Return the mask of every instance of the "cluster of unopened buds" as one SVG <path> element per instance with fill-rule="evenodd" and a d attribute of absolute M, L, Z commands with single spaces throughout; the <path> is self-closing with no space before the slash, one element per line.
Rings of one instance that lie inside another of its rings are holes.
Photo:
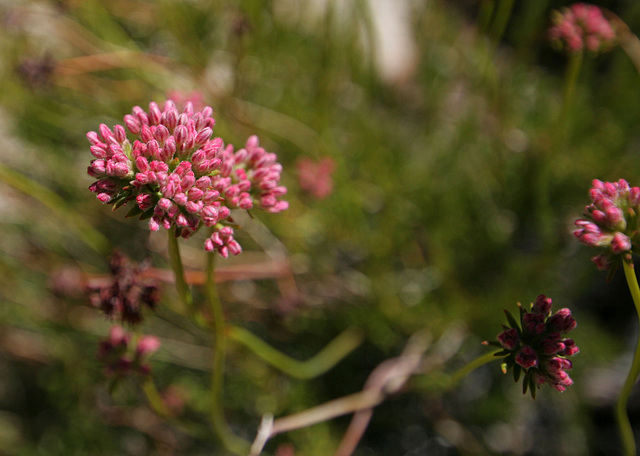
<path fill-rule="evenodd" d="M 622 179 L 616 182 L 603 182 L 599 180 L 594 180 L 590 192 L 592 203 L 585 207 L 584 218 L 578 219 L 575 223 L 578 228 L 573 234 L 583 243 L 590 246 L 602 248 L 605 252 L 592 258 L 599 269 L 605 270 L 610 269 L 614 272 L 622 258 L 630 262 L 632 248 L 638 241 L 638 215 L 640 211 L 640 187 L 630 187 L 626 180 Z"/>
<path fill-rule="evenodd" d="M 553 25 L 549 30 L 549 37 L 556 46 L 570 53 L 578 53 L 586 49 L 591 52 L 600 52 L 606 50 L 612 46 L 616 38 L 616 34 L 608 20 L 604 17 L 600 8 L 596 6 L 582 3 L 572 5 L 560 12 L 554 12 Z"/>
<path fill-rule="evenodd" d="M 101 202 L 115 205 L 114 209 L 130 202 L 134 205 L 127 215 L 149 220 L 149 228 L 156 232 L 160 227 L 176 230 L 176 235 L 188 238 L 204 225 L 212 231 L 204 244 L 205 251 L 216 251 L 224 257 L 241 253 L 241 245 L 235 240 L 231 210 L 259 208 L 274 213 L 287 209 L 288 203 L 280 199 L 288 190 L 279 184 L 282 170 L 275 154 L 266 152 L 259 144 L 257 136 L 250 136 L 244 148 L 234 151 L 233 144 L 225 145 L 221 138 L 213 137 L 214 120 L 210 106 L 194 113 L 192 102 L 187 102 L 181 112 L 170 99 L 162 109 L 154 102 L 150 102 L 148 112 L 137 106 L 129 114 L 124 116 L 124 126 L 117 124 L 112 129 L 102 123 L 98 132 L 87 133 L 93 158 L 87 173 L 98 180 L 89 187 Z M 126 131 L 135 139 L 131 142 Z"/>
<path fill-rule="evenodd" d="M 566 358 L 579 352 L 579 348 L 575 344 L 573 340 L 564 336 L 576 327 L 576 323 L 569 309 L 565 308 L 551 314 L 552 300 L 544 295 L 540 295 L 527 311 L 519 304 L 519 320 L 505 310 L 509 325 L 503 325 L 504 331 L 497 336 L 497 341 L 484 342 L 485 345 L 492 345 L 503 349 L 495 355 L 504 357 L 502 368 L 505 373 L 511 369 L 516 383 L 523 374 L 523 394 L 529 390 L 533 398 L 542 384 L 546 383 L 561 392 L 574 383 L 566 371 L 572 369 L 572 362 Z"/>
<path fill-rule="evenodd" d="M 143 335 L 138 338 L 134 349 L 132 346 L 132 336 L 120 326 L 113 326 L 110 330 L 108 337 L 100 343 L 98 351 L 98 358 L 106 365 L 105 370 L 107 375 L 115 377 L 121 377 L 131 374 L 149 375 L 150 371 L 150 367 L 147 360 L 150 355 L 157 351 L 160 346 L 160 342 L 157 337 L 150 335 Z"/>
<path fill-rule="evenodd" d="M 103 311 L 105 315 L 111 319 L 117 319 L 125 323 L 135 325 L 141 322 L 143 318 L 143 306 L 153 310 L 157 305 L 160 298 L 160 290 L 155 280 L 144 276 L 144 272 L 148 265 L 144 263 L 138 265 L 133 263 L 121 252 L 115 251 L 109 259 L 109 266 L 111 273 L 110 277 L 92 279 L 87 284 L 86 288 L 92 305 Z"/>

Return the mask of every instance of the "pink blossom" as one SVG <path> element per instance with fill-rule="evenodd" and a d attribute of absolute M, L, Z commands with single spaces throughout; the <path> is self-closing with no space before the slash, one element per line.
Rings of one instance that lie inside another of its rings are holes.
<path fill-rule="evenodd" d="M 298 177 L 298 182 L 301 189 L 309 193 L 320 200 L 330 195 L 333 189 L 333 185 L 332 174 L 335 168 L 335 163 L 331 157 L 324 157 L 318 162 L 305 157 L 297 161 Z"/>
<path fill-rule="evenodd" d="M 585 48 L 589 51 L 595 53 L 607 50 L 613 45 L 616 35 L 611 25 L 597 6 L 582 3 L 578 3 L 565 8 L 561 12 L 555 11 L 552 18 L 553 24 L 548 33 L 551 40 L 558 47 L 570 53 L 581 53 Z"/>
<path fill-rule="evenodd" d="M 152 101 L 147 111 L 137 106 L 124 119 L 124 126 L 116 125 L 112 129 L 102 123 L 97 131 L 87 133 L 94 159 L 89 165 L 88 174 L 97 179 L 89 188 L 101 202 L 118 206 L 132 203 L 130 214 L 148 218 L 150 231 L 175 228 L 176 235 L 188 238 L 204 225 L 210 229 L 211 236 L 205 243 L 206 250 L 214 250 L 223 256 L 240 253 L 242 249 L 233 238 L 231 209 L 249 210 L 255 208 L 275 213 L 288 209 L 288 203 L 281 199 L 287 191 L 280 183 L 282 169 L 275 154 L 267 152 L 260 144 L 256 136 L 249 137 L 244 148 L 235 151 L 232 145 L 225 145 L 221 138 L 213 137 L 214 120 L 211 107 L 204 107 L 195 113 L 193 101 L 187 101 L 181 113 L 170 99 L 162 109 Z M 224 235 L 215 235 L 225 228 L 229 228 Z M 132 143 L 127 137 L 127 131 L 134 138 Z"/>

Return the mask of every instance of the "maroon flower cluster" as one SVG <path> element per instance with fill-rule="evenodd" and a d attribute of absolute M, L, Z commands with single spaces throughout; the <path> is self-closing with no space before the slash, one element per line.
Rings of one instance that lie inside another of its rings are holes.
<path fill-rule="evenodd" d="M 597 6 L 581 3 L 571 5 L 560 12 L 555 11 L 552 19 L 553 25 L 549 30 L 549 36 L 554 44 L 570 53 L 579 53 L 586 49 L 592 52 L 600 52 L 606 50 L 612 46 L 616 36 L 615 32 L 609 22 L 603 15 L 601 10 Z"/>
<path fill-rule="evenodd" d="M 87 134 L 94 158 L 88 168 L 88 174 L 98 179 L 90 187 L 100 201 L 119 207 L 132 201 L 133 206 L 127 215 L 149 220 L 149 228 L 153 231 L 175 228 L 177 235 L 188 238 L 204 225 L 212 230 L 204 245 L 206 251 L 216 251 L 224 257 L 241 253 L 241 247 L 234 237 L 230 210 L 235 208 L 249 210 L 255 207 L 274 213 L 287 209 L 288 203 L 279 199 L 286 193 L 286 188 L 279 185 L 282 169 L 275 154 L 266 152 L 259 144 L 257 136 L 251 136 L 243 149 L 235 151 L 232 145 L 225 146 L 221 138 L 212 137 L 214 122 L 210 106 L 194 113 L 192 102 L 187 102 L 181 113 L 170 99 L 161 111 L 156 103 L 150 102 L 148 112 L 137 106 L 133 108 L 132 114 L 124 116 L 124 125 L 115 125 L 112 129 L 101 123 L 98 133 L 93 131 Z M 127 138 L 127 131 L 135 137 L 133 143 Z"/>
<path fill-rule="evenodd" d="M 640 187 L 630 187 L 626 180 L 621 179 L 617 182 L 603 182 L 599 180 L 594 180 L 590 192 L 592 203 L 586 207 L 582 219 L 578 219 L 575 223 L 578 228 L 573 234 L 583 243 L 590 246 L 602 248 L 606 251 L 592 259 L 599 269 L 615 271 L 621 259 L 625 257 L 629 258 L 634 244 L 638 246 L 638 215 L 640 211 Z"/>
<path fill-rule="evenodd" d="M 147 361 L 148 357 L 160 348 L 160 342 L 157 337 L 148 335 L 140 337 L 137 341 L 135 348 L 131 348 L 131 335 L 119 326 L 113 326 L 110 330 L 109 336 L 99 344 L 98 355 L 99 360 L 105 364 L 106 374 L 110 376 L 121 377 L 133 373 L 144 375 L 150 374 L 150 367 Z"/>
<path fill-rule="evenodd" d="M 116 319 L 134 325 L 141 322 L 143 307 L 154 309 L 158 304 L 160 297 L 160 292 L 155 280 L 144 277 L 143 273 L 147 268 L 146 264 L 135 265 L 121 252 L 115 251 L 109 259 L 109 265 L 111 272 L 111 276 L 103 280 L 92 280 L 87 285 L 87 289 L 91 303 L 95 307 L 101 309 L 109 318 Z"/>
<path fill-rule="evenodd" d="M 566 371 L 572 369 L 572 362 L 566 358 L 579 352 L 579 348 L 575 344 L 573 340 L 563 336 L 576 327 L 576 323 L 567 307 L 551 314 L 552 299 L 540 294 L 527 312 L 519 303 L 520 320 L 516 320 L 509 312 L 505 310 L 510 326 L 503 325 L 504 331 L 497 336 L 497 342 L 485 342 L 485 345 L 493 345 L 503 349 L 495 355 L 504 357 L 502 368 L 505 373 L 511 368 L 516 383 L 524 373 L 523 386 L 523 394 L 529 389 L 534 399 L 537 390 L 543 384 L 547 383 L 558 391 L 564 391 L 574 383 Z"/>

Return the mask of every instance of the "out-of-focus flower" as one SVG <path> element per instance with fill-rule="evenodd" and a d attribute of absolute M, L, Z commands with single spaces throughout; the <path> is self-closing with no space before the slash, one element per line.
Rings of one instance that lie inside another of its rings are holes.
<path fill-rule="evenodd" d="M 298 160 L 297 165 L 299 186 L 303 190 L 309 193 L 320 200 L 330 195 L 333 189 L 333 181 L 331 176 L 335 168 L 335 163 L 331 157 L 324 157 L 318 162 L 305 157 Z"/>
<path fill-rule="evenodd" d="M 111 327 L 108 337 L 104 340 L 100 342 L 98 350 L 98 358 L 105 366 L 105 371 L 108 376 L 121 377 L 131 374 L 149 375 L 150 371 L 150 366 L 147 361 L 150 355 L 154 353 L 160 347 L 160 342 L 157 337 L 149 335 L 142 336 L 139 338 L 135 347 L 131 347 L 132 335 L 118 325 Z"/>
<path fill-rule="evenodd" d="M 112 277 L 104 281 L 88 284 L 87 287 L 92 305 L 100 309 L 109 317 L 131 324 L 139 324 L 142 320 L 142 310 L 144 306 L 153 309 L 157 306 L 160 296 L 159 289 L 155 281 L 142 275 L 148 264 L 133 265 L 125 255 L 117 251 L 110 257 L 109 264 Z"/>
<path fill-rule="evenodd" d="M 579 53 L 585 49 L 594 53 L 606 51 L 612 47 L 616 37 L 615 32 L 609 22 L 603 15 L 599 7 L 583 3 L 576 3 L 561 11 L 554 11 L 552 18 L 553 25 L 549 30 L 549 36 L 555 46 L 570 53 Z"/>
<path fill-rule="evenodd" d="M 583 243 L 590 246 L 600 248 L 605 251 L 592 259 L 599 269 L 610 270 L 611 274 L 615 272 L 622 259 L 630 261 L 633 246 L 639 246 L 638 223 L 638 215 L 640 211 L 640 187 L 630 187 L 626 180 L 621 179 L 617 182 L 603 182 L 599 180 L 594 180 L 590 192 L 592 203 L 585 208 L 583 219 L 578 219 L 575 223 L 578 228 L 573 234 Z"/>
<path fill-rule="evenodd" d="M 167 93 L 167 99 L 171 100 L 178 106 L 184 106 L 187 102 L 191 102 L 195 111 L 200 111 L 206 107 L 205 97 L 199 90 L 186 91 L 172 90 Z"/>
<path fill-rule="evenodd" d="M 187 238 L 203 226 L 209 227 L 211 234 L 204 244 L 206 251 L 216 251 L 224 257 L 241 253 L 241 245 L 235 240 L 230 215 L 232 209 L 251 209 L 256 207 L 274 213 L 288 209 L 288 203 L 280 199 L 288 190 L 279 184 L 282 170 L 275 154 L 266 152 L 259 144 L 257 136 L 249 137 L 244 148 L 234 152 L 232 144 L 225 146 L 221 138 L 212 138 L 214 122 L 210 106 L 194 113 L 193 103 L 187 102 L 182 112 L 178 111 L 173 101 L 168 100 L 161 111 L 155 102 L 150 102 L 148 112 L 137 106 L 133 108 L 132 114 L 123 116 L 126 128 L 117 124 L 112 129 L 102 123 L 98 131 L 86 134 L 91 144 L 90 150 L 94 157 L 88 169 L 88 174 L 98 179 L 89 188 L 102 203 L 112 204 L 116 208 L 131 202 L 133 206 L 126 216 L 138 216 L 142 219 L 149 219 L 149 228 L 153 231 L 175 228 L 177 235 Z M 127 138 L 127 129 L 135 138 L 133 143 Z"/>
<path fill-rule="evenodd" d="M 17 73 L 21 77 L 25 84 L 32 88 L 45 88 L 51 85 L 51 79 L 56 68 L 56 62 L 52 57 L 47 55 L 41 58 L 24 58 L 19 64 L 16 69 Z"/>
<path fill-rule="evenodd" d="M 497 336 L 497 342 L 484 342 L 485 345 L 492 345 L 503 349 L 495 355 L 504 357 L 502 368 L 505 373 L 511 369 L 516 383 L 523 374 L 523 394 L 529 390 L 533 398 L 542 384 L 547 383 L 558 391 L 565 391 L 567 387 L 572 385 L 573 381 L 566 372 L 571 369 L 572 363 L 567 357 L 574 355 L 580 351 L 572 339 L 563 336 L 577 327 L 569 309 L 561 309 L 555 313 L 551 313 L 552 299 L 540 294 L 528 311 L 518 304 L 520 316 L 519 321 L 505 310 L 509 325 L 503 325 L 504 331 Z"/>

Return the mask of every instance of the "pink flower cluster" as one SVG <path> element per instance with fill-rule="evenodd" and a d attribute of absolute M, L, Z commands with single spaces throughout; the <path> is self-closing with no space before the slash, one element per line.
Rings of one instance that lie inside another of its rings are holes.
<path fill-rule="evenodd" d="M 512 368 L 515 381 L 524 373 L 523 388 L 524 394 L 529 388 L 533 397 L 542 384 L 547 383 L 558 391 L 564 391 L 574 383 L 566 371 L 572 369 L 572 362 L 566 358 L 580 352 L 573 339 L 563 337 L 576 327 L 576 323 L 567 307 L 551 314 L 552 300 L 544 295 L 540 295 L 527 311 L 519 304 L 520 318 L 518 322 L 509 312 L 505 310 L 510 326 L 503 325 L 504 331 L 497 336 L 497 342 L 485 342 L 486 345 L 493 345 L 503 349 L 495 356 L 504 356 L 503 369 L 505 373 Z"/>
<path fill-rule="evenodd" d="M 578 219 L 575 223 L 578 228 L 573 234 L 583 243 L 590 246 L 604 248 L 606 252 L 597 256 L 592 259 L 599 269 L 605 270 L 617 266 L 620 257 L 629 255 L 636 241 L 638 226 L 638 215 L 640 211 L 640 187 L 630 187 L 626 180 L 621 179 L 617 182 L 603 182 L 599 180 L 593 180 L 590 192 L 592 203 L 585 208 L 584 218 Z"/>
<path fill-rule="evenodd" d="M 109 336 L 99 344 L 98 357 L 105 365 L 107 375 L 119 377 L 132 373 L 147 375 L 150 373 L 150 367 L 147 360 L 150 355 L 157 351 L 160 346 L 160 342 L 157 337 L 149 335 L 141 336 L 138 340 L 135 348 L 130 347 L 131 339 L 131 335 L 119 326 L 113 326 L 110 330 Z"/>
<path fill-rule="evenodd" d="M 313 161 L 309 158 L 304 157 L 297 162 L 298 178 L 299 185 L 301 189 L 309 193 L 316 198 L 323 199 L 330 195 L 333 190 L 333 185 L 332 174 L 335 168 L 335 161 L 330 157 L 325 157 L 318 162 Z"/>
<path fill-rule="evenodd" d="M 130 202 L 134 205 L 127 215 L 149 220 L 149 228 L 153 231 L 175 228 L 177 235 L 188 238 L 204 225 L 212 230 L 204 245 L 206 251 L 216 251 L 224 257 L 241 253 L 241 247 L 234 237 L 231 215 L 231 209 L 249 210 L 255 207 L 274 213 L 287 209 L 288 203 L 280 199 L 288 190 L 279 184 L 282 170 L 275 154 L 266 152 L 259 144 L 257 136 L 250 136 L 244 148 L 235 151 L 232 145 L 225 145 L 220 137 L 212 137 L 214 122 L 210 106 L 194 113 L 192 102 L 187 102 L 180 113 L 172 100 L 168 100 L 162 109 L 154 102 L 150 102 L 148 112 L 136 106 L 129 115 L 124 115 L 124 126 L 117 124 L 112 129 L 102 123 L 98 132 L 91 131 L 87 135 L 94 158 L 88 168 L 88 174 L 97 179 L 90 187 L 100 201 L 119 207 Z M 132 142 L 128 139 L 127 131 L 136 139 Z"/>
<path fill-rule="evenodd" d="M 554 24 L 549 30 L 549 35 L 553 43 L 571 53 L 581 52 L 585 48 L 592 52 L 604 51 L 612 46 L 616 36 L 611 24 L 603 15 L 601 10 L 596 6 L 583 3 L 576 3 L 564 9 L 562 13 L 555 11 L 552 19 Z"/>

